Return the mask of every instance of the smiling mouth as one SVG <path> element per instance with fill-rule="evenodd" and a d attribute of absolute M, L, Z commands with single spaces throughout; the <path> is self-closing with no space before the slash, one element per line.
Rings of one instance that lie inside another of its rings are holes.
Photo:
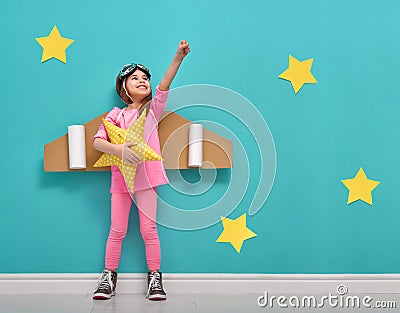
<path fill-rule="evenodd" d="M 142 85 L 141 85 L 136 88 L 140 89 L 147 89 L 147 87 Z"/>

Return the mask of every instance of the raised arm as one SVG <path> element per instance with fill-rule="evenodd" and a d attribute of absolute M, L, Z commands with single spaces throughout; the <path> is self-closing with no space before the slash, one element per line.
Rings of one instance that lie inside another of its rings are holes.
<path fill-rule="evenodd" d="M 174 56 L 172 61 L 166 72 L 159 85 L 159 89 L 163 91 L 169 90 L 171 84 L 183 60 L 190 51 L 190 47 L 186 40 L 182 40 L 179 44 L 175 55 Z"/>

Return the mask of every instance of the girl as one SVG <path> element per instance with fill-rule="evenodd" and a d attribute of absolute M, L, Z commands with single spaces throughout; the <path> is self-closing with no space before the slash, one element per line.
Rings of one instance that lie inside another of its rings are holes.
<path fill-rule="evenodd" d="M 162 275 L 160 271 L 160 244 L 156 224 L 156 214 L 157 198 L 156 187 L 169 182 L 163 166 L 162 161 L 149 161 L 141 163 L 140 158 L 130 147 L 136 143 L 128 143 L 119 145 L 110 143 L 104 124 L 101 124 L 97 133 L 93 138 L 94 140 L 93 146 L 97 150 L 105 153 L 117 155 L 131 165 L 137 163 L 137 168 L 134 187 L 139 216 L 140 230 L 145 246 L 148 269 L 148 289 L 146 297 L 151 300 L 165 300 L 166 296 L 162 284 Z M 156 88 L 156 92 L 153 99 L 150 83 L 150 74 L 149 69 L 140 64 L 131 63 L 123 66 L 116 80 L 116 89 L 117 93 L 127 106 L 123 110 L 115 106 L 106 117 L 106 120 L 126 130 L 138 117 L 145 108 L 147 113 L 144 128 L 144 138 L 149 146 L 161 156 L 157 124 L 165 108 L 169 88 L 183 60 L 190 51 L 190 47 L 186 40 L 182 40 L 170 65 L 160 83 Z M 124 179 L 118 167 L 112 165 L 111 170 L 112 175 L 111 186 L 111 225 L 106 247 L 105 268 L 100 276 L 98 285 L 93 295 L 93 299 L 110 299 L 115 293 L 117 278 L 117 270 L 120 258 L 122 242 L 126 235 L 130 209 L 133 202 L 125 184 Z"/>

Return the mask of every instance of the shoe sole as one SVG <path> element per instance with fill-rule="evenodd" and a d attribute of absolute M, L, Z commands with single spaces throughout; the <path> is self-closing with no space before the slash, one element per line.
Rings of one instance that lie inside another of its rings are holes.
<path fill-rule="evenodd" d="M 158 295 L 156 296 L 151 297 L 150 295 L 148 299 L 152 301 L 159 301 L 166 300 L 166 296 Z"/>
<path fill-rule="evenodd" d="M 116 293 L 110 294 L 112 295 L 101 293 L 97 293 L 99 294 L 95 294 L 93 297 L 93 299 L 98 300 L 106 300 L 111 299 L 111 296 L 112 298 L 115 294 Z"/>

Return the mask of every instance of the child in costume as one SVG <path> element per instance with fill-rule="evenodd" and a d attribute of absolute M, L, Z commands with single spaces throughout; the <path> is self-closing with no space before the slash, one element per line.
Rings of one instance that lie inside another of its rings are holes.
<path fill-rule="evenodd" d="M 115 144 L 109 143 L 109 138 L 103 122 L 93 139 L 93 145 L 95 149 L 102 152 L 119 156 L 125 162 L 131 165 L 137 164 L 136 175 L 134 185 L 134 191 L 139 214 L 140 230 L 145 246 L 148 269 L 148 289 L 146 297 L 151 300 L 166 300 L 166 295 L 162 283 L 162 274 L 160 270 L 160 245 L 156 222 L 157 196 L 157 186 L 169 183 L 162 161 L 151 161 L 141 162 L 140 157 L 131 148 L 135 143 Z M 121 128 L 128 129 L 132 123 L 136 120 L 145 109 L 147 113 L 144 128 L 144 139 L 154 151 L 161 155 L 157 124 L 166 106 L 169 88 L 183 60 L 190 51 L 190 47 L 186 40 L 182 40 L 170 65 L 157 88 L 153 98 L 150 83 L 150 70 L 143 65 L 133 63 L 123 66 L 116 79 L 116 89 L 117 93 L 127 106 L 123 109 L 115 107 L 109 112 L 105 119 Z M 122 242 L 126 235 L 130 210 L 132 203 L 132 199 L 121 172 L 117 166 L 111 166 L 112 175 L 111 184 L 111 225 L 106 246 L 105 263 L 105 268 L 100 276 L 98 285 L 93 295 L 93 299 L 110 299 L 115 294 L 117 279 L 117 270 L 120 258 Z"/>

